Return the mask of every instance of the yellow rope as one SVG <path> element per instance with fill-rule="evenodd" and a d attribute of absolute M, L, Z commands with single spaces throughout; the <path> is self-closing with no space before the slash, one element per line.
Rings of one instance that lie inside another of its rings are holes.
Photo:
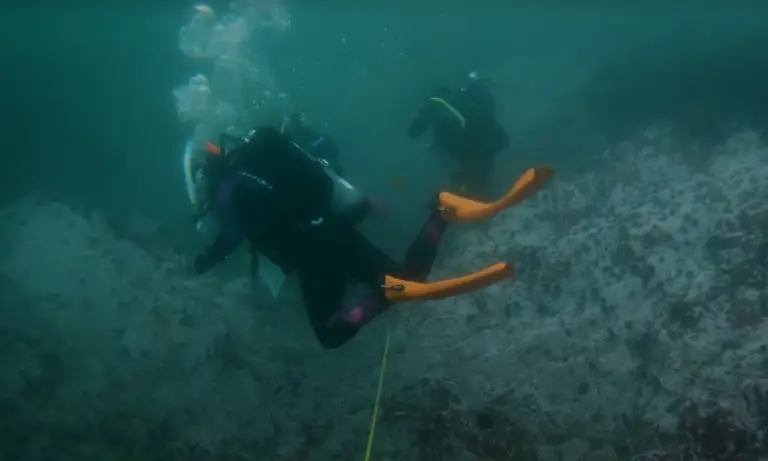
<path fill-rule="evenodd" d="M 390 337 L 389 328 L 387 331 L 384 350 L 382 358 L 377 392 L 373 410 L 365 456 L 364 461 L 370 461 L 372 447 L 375 434 L 377 419 L 380 405 L 380 401 L 383 387 L 383 379 L 384 379 L 390 341 Z"/>
<path fill-rule="evenodd" d="M 444 107 L 458 122 L 463 130 L 466 126 L 466 121 L 463 115 L 445 100 L 441 98 L 435 97 L 430 97 L 429 100 L 438 104 Z"/>

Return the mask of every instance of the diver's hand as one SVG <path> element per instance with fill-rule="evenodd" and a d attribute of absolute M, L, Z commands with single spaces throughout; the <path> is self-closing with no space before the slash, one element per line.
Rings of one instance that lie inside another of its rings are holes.
<path fill-rule="evenodd" d="M 196 274 L 200 275 L 206 272 L 213 267 L 213 265 L 208 257 L 204 253 L 195 259 L 194 264 L 194 269 Z"/>

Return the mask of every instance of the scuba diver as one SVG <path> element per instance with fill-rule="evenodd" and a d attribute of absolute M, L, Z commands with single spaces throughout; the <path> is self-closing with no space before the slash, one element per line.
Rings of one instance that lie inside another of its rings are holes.
<path fill-rule="evenodd" d="M 313 129 L 307 122 L 307 115 L 303 112 L 296 112 L 282 119 L 280 126 L 280 133 L 284 135 L 313 157 L 323 159 L 336 175 L 343 175 L 344 171 L 340 162 L 337 143 L 331 135 Z M 254 287 L 265 284 L 274 298 L 279 298 L 287 275 L 268 258 L 264 257 L 255 246 L 251 245 L 250 251 L 251 267 L 251 278 Z M 211 216 L 203 210 L 198 210 L 196 217 L 198 232 L 207 233 L 212 226 Z M 237 146 L 248 140 L 223 133 L 220 137 L 220 145 Z M 213 155 L 219 155 L 221 151 L 220 146 L 208 141 L 204 150 Z M 367 204 L 381 215 L 388 215 L 387 208 L 371 202 Z M 189 144 L 184 156 L 191 158 L 193 154 L 193 147 Z M 193 187 L 192 172 L 188 172 L 188 188 Z M 194 191 L 189 195 L 194 205 Z"/>
<path fill-rule="evenodd" d="M 475 290 L 513 276 L 513 267 L 505 262 L 499 262 L 478 272 L 453 279 L 431 282 L 426 281 L 449 221 L 471 221 L 485 219 L 522 200 L 540 188 L 555 172 L 546 166 L 528 169 L 502 199 L 489 203 L 481 203 L 447 192 L 440 193 L 430 215 L 408 250 L 403 264 L 389 257 L 367 240 L 356 227 L 371 211 L 368 199 L 332 171 L 325 160 L 312 156 L 280 131 L 270 127 L 261 127 L 251 132 L 247 138 L 235 148 L 227 151 L 222 144 L 217 155 L 209 155 L 199 171 L 210 209 L 220 220 L 219 234 L 215 242 L 196 258 L 194 268 L 198 274 L 204 273 L 226 258 L 245 240 L 286 273 L 297 272 L 304 304 L 312 328 L 321 345 L 326 348 L 336 348 L 346 343 L 367 323 L 396 303 L 412 300 L 440 299 Z M 345 304 L 345 294 L 348 283 L 366 287 L 365 294 L 354 302 Z"/>
<path fill-rule="evenodd" d="M 416 139 L 432 127 L 433 137 L 432 147 L 442 151 L 458 163 L 459 170 L 454 179 L 462 193 L 477 199 L 487 199 L 492 196 L 489 185 L 494 165 L 495 154 L 509 146 L 509 136 L 496 119 L 496 102 L 487 85 L 475 72 L 470 72 L 467 84 L 463 87 L 456 90 L 446 87 L 438 87 L 431 96 L 423 103 L 408 130 L 408 134 L 411 139 Z"/>
<path fill-rule="evenodd" d="M 282 123 L 280 128 L 280 132 L 286 135 L 308 153 L 315 157 L 324 159 L 328 162 L 330 167 L 339 175 L 345 175 L 340 163 L 338 148 L 334 138 L 329 134 L 316 131 L 307 124 L 307 118 L 305 113 L 302 112 L 285 118 Z"/>

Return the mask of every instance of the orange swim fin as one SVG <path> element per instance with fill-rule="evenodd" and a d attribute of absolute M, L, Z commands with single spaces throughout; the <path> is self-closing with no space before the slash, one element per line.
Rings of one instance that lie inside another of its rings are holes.
<path fill-rule="evenodd" d="M 439 197 L 439 203 L 444 219 L 458 221 L 472 221 L 487 218 L 495 215 L 510 206 L 520 202 L 534 193 L 546 183 L 554 174 L 554 169 L 549 166 L 537 166 L 526 170 L 517 180 L 511 189 L 501 199 L 488 203 L 473 200 L 448 192 L 440 192 Z"/>
<path fill-rule="evenodd" d="M 387 274 L 385 278 L 385 296 L 391 302 L 401 302 L 415 300 L 433 300 L 446 298 L 474 291 L 488 286 L 499 281 L 510 278 L 514 276 L 514 266 L 505 262 L 499 262 L 480 271 L 456 278 L 433 282 L 422 283 L 403 280 Z"/>

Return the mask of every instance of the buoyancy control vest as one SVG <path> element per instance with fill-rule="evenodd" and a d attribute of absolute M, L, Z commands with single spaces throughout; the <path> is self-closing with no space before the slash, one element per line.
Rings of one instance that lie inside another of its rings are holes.
<path fill-rule="evenodd" d="M 227 152 L 222 138 L 222 153 L 230 165 L 240 173 L 253 175 L 256 180 L 262 181 L 270 199 L 275 201 L 272 216 L 277 219 L 302 225 L 319 225 L 327 219 L 344 220 L 356 225 L 366 217 L 370 207 L 368 199 L 362 193 L 334 171 L 326 160 L 312 155 L 275 129 L 268 127 L 256 129 L 237 146 Z"/>

